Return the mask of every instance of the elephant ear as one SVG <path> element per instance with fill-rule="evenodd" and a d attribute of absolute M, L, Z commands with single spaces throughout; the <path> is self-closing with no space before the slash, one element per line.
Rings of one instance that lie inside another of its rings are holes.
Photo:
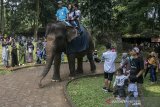
<path fill-rule="evenodd" d="M 67 41 L 70 42 L 75 38 L 78 36 L 77 31 L 75 28 L 70 26 L 66 26 L 66 31 L 67 37 Z"/>

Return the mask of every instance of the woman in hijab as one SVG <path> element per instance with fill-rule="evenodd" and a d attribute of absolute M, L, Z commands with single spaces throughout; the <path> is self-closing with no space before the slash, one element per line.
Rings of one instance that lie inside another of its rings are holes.
<path fill-rule="evenodd" d="M 7 39 L 7 35 L 6 34 L 2 40 L 2 58 L 3 64 L 5 67 L 9 67 L 9 48 L 8 47 L 10 43 L 10 40 Z"/>
<path fill-rule="evenodd" d="M 12 58 L 11 63 L 12 68 L 13 67 L 18 65 L 18 59 L 17 52 L 17 48 L 16 43 L 14 38 L 13 37 L 11 44 L 12 49 L 11 50 L 11 56 Z"/>
<path fill-rule="evenodd" d="M 33 43 L 29 40 L 27 44 L 27 47 L 28 59 L 27 61 L 30 63 L 33 62 L 33 53 L 34 47 Z"/>
<path fill-rule="evenodd" d="M 26 57 L 25 59 L 26 55 L 26 48 L 22 40 L 21 42 L 20 40 L 19 45 L 19 65 L 24 65 L 26 61 Z"/>

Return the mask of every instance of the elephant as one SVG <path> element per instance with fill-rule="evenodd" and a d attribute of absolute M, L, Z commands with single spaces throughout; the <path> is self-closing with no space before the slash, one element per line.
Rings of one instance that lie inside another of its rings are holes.
<path fill-rule="evenodd" d="M 71 26 L 67 26 L 65 22 L 54 22 L 56 23 L 51 23 L 47 25 L 46 30 L 47 41 L 46 50 L 47 57 L 46 62 L 46 64 L 42 73 L 40 77 L 39 86 L 42 86 L 42 81 L 49 71 L 51 67 L 53 62 L 54 62 L 54 71 L 52 79 L 54 81 L 61 81 L 60 75 L 60 71 L 61 57 L 62 52 L 65 52 L 67 56 L 68 60 L 69 68 L 70 72 L 69 76 L 72 78 L 73 76 L 74 78 L 76 74 L 82 74 L 83 72 L 83 58 L 86 54 L 90 64 L 92 74 L 93 72 L 94 74 L 96 70 L 96 66 L 93 60 L 93 58 L 94 44 L 91 36 L 87 30 L 82 26 L 81 25 L 81 29 L 83 29 L 83 31 L 82 35 L 78 35 L 77 32 L 77 30 Z M 82 46 L 79 45 L 84 45 L 83 41 L 87 41 L 85 42 L 88 43 L 88 46 L 84 46 L 85 48 L 82 47 L 82 48 L 83 49 L 76 50 L 77 48 Z M 84 40 L 79 40 L 80 42 L 74 41 L 76 38 L 80 38 L 83 37 L 88 38 Z M 72 48 L 73 46 L 76 48 L 70 50 L 73 52 L 66 52 L 70 49 L 69 44 Z M 77 57 L 77 68 L 75 71 L 75 60 Z M 72 44 L 72 42 L 73 41 L 76 43 Z"/>

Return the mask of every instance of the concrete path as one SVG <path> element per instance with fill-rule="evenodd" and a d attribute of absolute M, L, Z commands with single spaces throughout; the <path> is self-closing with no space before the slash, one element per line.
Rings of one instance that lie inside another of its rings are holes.
<path fill-rule="evenodd" d="M 65 84 L 68 80 L 69 71 L 68 64 L 62 64 L 61 67 L 61 74 L 62 82 L 51 82 L 51 80 L 53 73 L 53 68 L 48 75 L 45 79 L 43 83 L 44 85 L 45 83 L 45 87 L 41 89 L 38 88 L 38 83 L 37 78 L 41 73 L 44 67 L 43 66 L 26 68 L 15 71 L 13 73 L 6 75 L 1 75 L 0 78 L 0 107 L 69 107 L 69 105 L 64 95 L 64 88 Z M 84 63 L 84 70 L 85 74 L 90 73 L 90 70 L 89 63 Z M 103 65 L 101 64 L 97 64 L 97 71 L 98 73 L 102 73 L 103 71 Z"/>

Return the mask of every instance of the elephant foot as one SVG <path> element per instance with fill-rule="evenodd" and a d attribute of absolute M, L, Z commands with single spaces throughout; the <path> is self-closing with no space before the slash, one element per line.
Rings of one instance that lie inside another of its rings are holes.
<path fill-rule="evenodd" d="M 93 66 L 91 69 L 91 73 L 96 73 L 96 66 Z"/>
<path fill-rule="evenodd" d="M 39 83 L 38 84 L 39 88 L 43 88 L 44 86 L 42 84 L 42 80 L 45 78 L 42 76 L 41 75 L 38 79 Z"/>
<path fill-rule="evenodd" d="M 69 80 L 71 80 L 75 79 L 75 77 L 69 77 Z"/>
<path fill-rule="evenodd" d="M 94 73 L 92 74 L 96 73 L 96 69 L 92 70 L 91 69 L 91 73 Z"/>
<path fill-rule="evenodd" d="M 74 74 L 70 74 L 69 76 L 69 80 L 75 79 L 75 75 L 76 77 L 75 72 Z"/>
<path fill-rule="evenodd" d="M 44 86 L 43 87 L 42 83 L 40 83 L 38 84 L 39 88 L 43 88 Z"/>
<path fill-rule="evenodd" d="M 74 73 L 70 74 L 69 73 L 69 77 L 75 77 L 77 75 Z"/>
<path fill-rule="evenodd" d="M 52 81 L 55 82 L 60 82 L 61 80 L 62 79 L 58 76 L 53 76 Z"/>
<path fill-rule="evenodd" d="M 55 80 L 53 79 L 50 81 L 55 82 L 61 82 L 61 78 L 60 80 Z"/>

